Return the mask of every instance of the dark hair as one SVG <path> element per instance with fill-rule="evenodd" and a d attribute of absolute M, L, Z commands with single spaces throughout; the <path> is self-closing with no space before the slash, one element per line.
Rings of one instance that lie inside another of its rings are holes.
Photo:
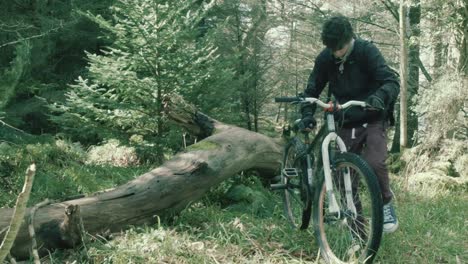
<path fill-rule="evenodd" d="M 353 37 L 354 35 L 352 27 L 349 21 L 346 17 L 342 16 L 334 16 L 327 20 L 324 24 L 322 30 L 321 36 L 323 44 L 327 47 L 334 51 L 343 48 L 345 44 L 349 42 Z"/>

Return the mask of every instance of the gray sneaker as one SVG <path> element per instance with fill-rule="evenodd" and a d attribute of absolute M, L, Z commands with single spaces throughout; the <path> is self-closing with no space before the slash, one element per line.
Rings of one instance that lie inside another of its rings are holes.
<path fill-rule="evenodd" d="M 387 203 L 387 204 L 383 206 L 384 219 L 383 230 L 384 233 L 391 233 L 397 230 L 398 226 L 398 220 L 393 206 L 391 203 Z"/>

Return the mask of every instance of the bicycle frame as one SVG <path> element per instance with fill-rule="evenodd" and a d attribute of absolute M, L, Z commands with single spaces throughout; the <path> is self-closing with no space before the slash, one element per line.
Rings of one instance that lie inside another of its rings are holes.
<path fill-rule="evenodd" d="M 377 179 L 369 165 L 358 155 L 347 153 L 347 148 L 343 140 L 339 135 L 335 126 L 335 115 L 338 111 L 351 106 L 358 106 L 370 108 L 364 101 L 351 101 L 342 105 L 323 102 L 316 98 L 306 97 L 276 97 L 275 102 L 284 102 L 297 103 L 310 102 L 322 107 L 325 111 L 325 122 L 312 140 L 309 139 L 311 130 L 305 127 L 302 119 L 295 120 L 293 128 L 294 134 L 285 146 L 281 174 L 281 184 L 272 184 L 270 188 L 283 191 L 283 200 L 285 215 L 294 228 L 304 229 L 308 227 L 311 213 L 315 222 L 314 229 L 318 243 L 323 253 L 324 259 L 330 263 L 345 263 L 352 262 L 358 259 L 362 261 L 372 260 L 376 253 L 380 242 L 383 223 L 382 203 Z M 294 175 L 286 172 L 295 171 Z M 290 133 L 284 133 L 288 138 Z M 361 190 L 365 192 L 360 196 Z M 315 173 L 323 170 L 323 173 Z"/>
<path fill-rule="evenodd" d="M 322 155 L 322 159 L 327 195 L 330 201 L 329 208 L 330 213 L 337 214 L 337 217 L 340 218 L 340 212 L 333 189 L 332 168 L 330 162 L 330 158 L 329 147 L 332 142 L 336 142 L 340 152 L 347 152 L 346 146 L 344 142 L 338 135 L 335 131 L 335 124 L 333 112 L 326 113 L 327 127 L 328 132 L 322 142 L 321 149 Z M 353 199 L 351 177 L 349 171 L 346 171 L 344 175 L 345 195 L 346 196 L 347 208 L 357 217 L 357 211 Z"/>
<path fill-rule="evenodd" d="M 309 185 L 313 188 L 311 185 L 313 181 L 313 171 L 312 156 L 311 152 L 321 140 L 320 154 L 321 158 L 319 156 L 317 160 L 322 160 L 322 167 L 324 171 L 325 183 L 327 193 L 330 203 L 328 208 L 330 213 L 335 214 L 337 218 L 341 218 L 340 212 L 333 189 L 332 168 L 330 157 L 329 146 L 334 142 L 336 142 L 340 152 L 346 152 L 347 150 L 343 140 L 338 135 L 335 131 L 334 119 L 333 114 L 327 113 L 327 119 L 330 120 L 327 124 L 327 126 L 322 127 L 311 144 L 308 140 L 308 134 L 303 135 L 306 137 L 305 143 L 307 147 L 305 152 L 303 154 L 307 162 L 307 173 Z M 353 200 L 351 176 L 348 170 L 344 175 L 345 192 L 347 205 L 347 207 L 356 217 L 357 211 Z"/>
<path fill-rule="evenodd" d="M 356 106 L 367 107 L 366 103 L 361 101 L 350 101 L 342 105 L 338 105 L 330 103 L 325 103 L 316 98 L 308 97 L 304 98 L 288 98 L 283 102 L 294 102 L 301 101 L 316 104 L 324 109 L 326 113 L 326 129 L 324 133 L 322 128 L 318 135 L 310 145 L 308 136 L 308 132 L 304 132 L 305 138 L 305 143 L 307 147 L 305 152 L 307 163 L 307 174 L 310 186 L 313 178 L 311 151 L 321 138 L 321 133 L 325 134 L 324 138 L 321 144 L 321 152 L 325 181 L 326 192 L 330 202 L 328 208 L 329 212 L 339 218 L 342 216 L 333 190 L 332 167 L 333 166 L 329 151 L 331 143 L 335 142 L 340 152 L 347 152 L 347 149 L 343 140 L 338 135 L 336 132 L 334 114 L 337 110 L 344 109 L 351 106 Z M 357 216 L 357 211 L 353 199 L 351 176 L 349 170 L 346 170 L 343 176 L 347 209 L 352 212 L 355 217 Z"/>

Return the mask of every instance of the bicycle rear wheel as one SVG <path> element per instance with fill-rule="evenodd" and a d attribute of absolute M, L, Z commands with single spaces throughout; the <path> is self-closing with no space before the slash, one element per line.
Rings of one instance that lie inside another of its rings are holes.
<path fill-rule="evenodd" d="M 285 148 L 281 171 L 281 182 L 285 187 L 282 193 L 283 195 L 284 212 L 292 227 L 302 229 L 306 229 L 309 224 L 311 216 L 311 211 L 312 197 L 307 175 L 307 163 L 306 156 L 304 155 L 306 147 L 299 139 L 293 138 L 286 146 Z"/>
<path fill-rule="evenodd" d="M 339 215 L 330 213 L 328 208 L 329 200 L 325 185 L 323 170 L 317 186 L 318 190 L 315 194 L 313 215 L 314 219 L 314 229 L 316 238 L 321 250 L 322 257 L 329 263 L 371 263 L 376 254 L 379 247 L 382 235 L 383 219 L 382 200 L 379 186 L 375 175 L 373 171 L 361 157 L 351 153 L 339 153 L 334 160 L 334 165 L 332 169 L 333 189 L 334 194 L 339 207 Z M 350 172 L 352 187 L 352 199 L 356 209 L 357 215 L 348 209 L 344 185 L 343 174 Z"/>

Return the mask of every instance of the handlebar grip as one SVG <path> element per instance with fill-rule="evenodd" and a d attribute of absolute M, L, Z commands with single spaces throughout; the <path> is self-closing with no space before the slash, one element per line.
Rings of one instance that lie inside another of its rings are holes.
<path fill-rule="evenodd" d="M 275 102 L 295 102 L 302 101 L 303 99 L 299 97 L 277 97 L 273 100 L 275 100 Z"/>

